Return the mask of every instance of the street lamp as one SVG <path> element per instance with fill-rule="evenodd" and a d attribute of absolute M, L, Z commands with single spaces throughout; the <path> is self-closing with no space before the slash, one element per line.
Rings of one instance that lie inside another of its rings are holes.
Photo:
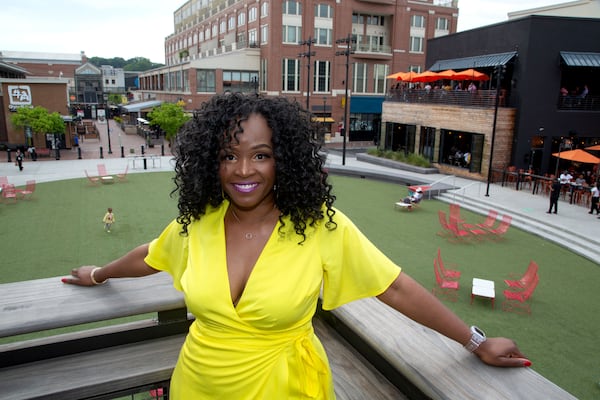
<path fill-rule="evenodd" d="M 498 108 L 499 104 L 500 89 L 501 79 L 503 73 L 507 68 L 503 65 L 503 66 L 494 68 L 496 75 L 496 87 L 495 106 L 493 122 L 491 143 L 490 152 L 488 171 L 486 192 L 485 196 L 489 198 L 489 190 L 492 172 L 494 147 L 497 121 Z"/>
<path fill-rule="evenodd" d="M 342 55 L 346 57 L 345 68 L 345 90 L 344 105 L 343 128 L 343 142 L 342 161 L 342 165 L 345 165 L 346 147 L 346 138 L 348 130 L 347 122 L 348 106 L 349 101 L 348 96 L 348 86 L 349 64 L 349 55 L 355 53 L 349 49 L 351 45 L 355 40 L 350 33 L 346 38 L 336 40 L 336 44 L 346 44 L 346 50 L 335 52 L 336 56 Z"/>
<path fill-rule="evenodd" d="M 109 94 L 104 93 L 105 107 L 105 115 L 107 127 L 108 145 L 108 154 L 112 154 L 111 141 L 110 135 L 109 118 L 108 96 L 108 95 Z"/>
<path fill-rule="evenodd" d="M 569 150 L 572 146 L 572 142 L 570 138 L 564 138 L 564 140 L 561 136 L 558 149 L 558 155 L 555 170 L 555 175 L 554 173 L 555 178 L 558 178 L 558 174 L 560 158 L 561 149 L 563 150 L 568 148 Z"/>
<path fill-rule="evenodd" d="M 311 57 L 316 54 L 314 51 L 311 51 L 312 44 L 316 43 L 316 39 L 314 39 L 309 36 L 308 40 L 300 42 L 299 41 L 299 45 L 305 45 L 309 48 L 307 52 L 299 53 L 298 56 L 300 58 L 307 57 L 308 59 L 307 66 L 308 70 L 307 75 L 307 88 L 306 109 L 310 111 L 309 105 L 310 91 L 310 81 L 311 77 L 310 75 L 311 61 Z"/>

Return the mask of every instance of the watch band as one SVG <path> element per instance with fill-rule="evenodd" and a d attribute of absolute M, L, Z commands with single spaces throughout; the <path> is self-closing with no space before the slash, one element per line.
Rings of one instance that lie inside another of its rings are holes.
<path fill-rule="evenodd" d="M 486 341 L 486 337 L 484 332 L 479 328 L 475 326 L 471 326 L 470 331 L 471 329 L 471 337 L 469 341 L 464 347 L 466 349 L 471 352 L 475 351 L 482 343 Z"/>

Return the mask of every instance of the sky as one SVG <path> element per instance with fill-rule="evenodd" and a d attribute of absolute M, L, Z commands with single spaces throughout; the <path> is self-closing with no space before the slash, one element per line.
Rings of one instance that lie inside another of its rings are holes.
<path fill-rule="evenodd" d="M 98 57 L 107 58 L 120 57 L 126 60 L 137 57 L 144 57 L 155 63 L 164 63 L 164 38 L 173 33 L 173 11 L 184 4 L 185 0 L 173 1 L 163 0 L 17 0 L 15 1 L 3 1 L 0 17 L 0 50 L 76 54 L 82 51 L 89 57 Z M 507 20 L 508 12 L 561 3 L 568 0 L 459 0 L 458 32 Z"/>

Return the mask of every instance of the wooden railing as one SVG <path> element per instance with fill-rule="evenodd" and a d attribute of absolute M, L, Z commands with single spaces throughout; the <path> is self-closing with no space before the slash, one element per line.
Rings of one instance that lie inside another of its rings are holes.
<path fill-rule="evenodd" d="M 191 320 L 185 308 L 182 295 L 173 288 L 171 278 L 163 272 L 149 277 L 133 279 L 114 279 L 105 285 L 87 288 L 63 284 L 58 277 L 0 285 L 0 337 L 4 338 L 0 347 L 0 381 L 2 385 L 2 399 L 110 399 L 132 393 L 162 388 L 167 395 L 170 376 Z M 338 392 L 338 400 L 357 398 L 382 399 L 390 398 L 473 399 L 575 399 L 570 395 L 529 368 L 503 369 L 486 366 L 455 342 L 415 323 L 373 298 L 347 304 L 332 312 L 319 312 L 315 325 L 329 355 L 336 385 L 343 385 Z M 148 313 L 153 313 L 139 321 L 79 330 L 61 334 L 53 333 L 37 339 L 28 339 L 19 335 Z M 394 388 L 381 389 L 385 381 L 368 371 L 374 368 L 358 366 L 362 361 L 354 355 L 358 350 L 403 393 Z M 333 327 L 349 341 L 332 342 L 321 324 Z"/>

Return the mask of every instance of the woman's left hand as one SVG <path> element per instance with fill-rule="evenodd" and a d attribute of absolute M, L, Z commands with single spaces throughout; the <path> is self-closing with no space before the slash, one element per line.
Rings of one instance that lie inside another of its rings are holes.
<path fill-rule="evenodd" d="M 493 338 L 489 338 L 477 348 L 474 353 L 484 362 L 490 365 L 502 367 L 528 367 L 532 365 L 531 361 L 522 354 L 513 340 L 501 337 L 495 337 Z"/>

